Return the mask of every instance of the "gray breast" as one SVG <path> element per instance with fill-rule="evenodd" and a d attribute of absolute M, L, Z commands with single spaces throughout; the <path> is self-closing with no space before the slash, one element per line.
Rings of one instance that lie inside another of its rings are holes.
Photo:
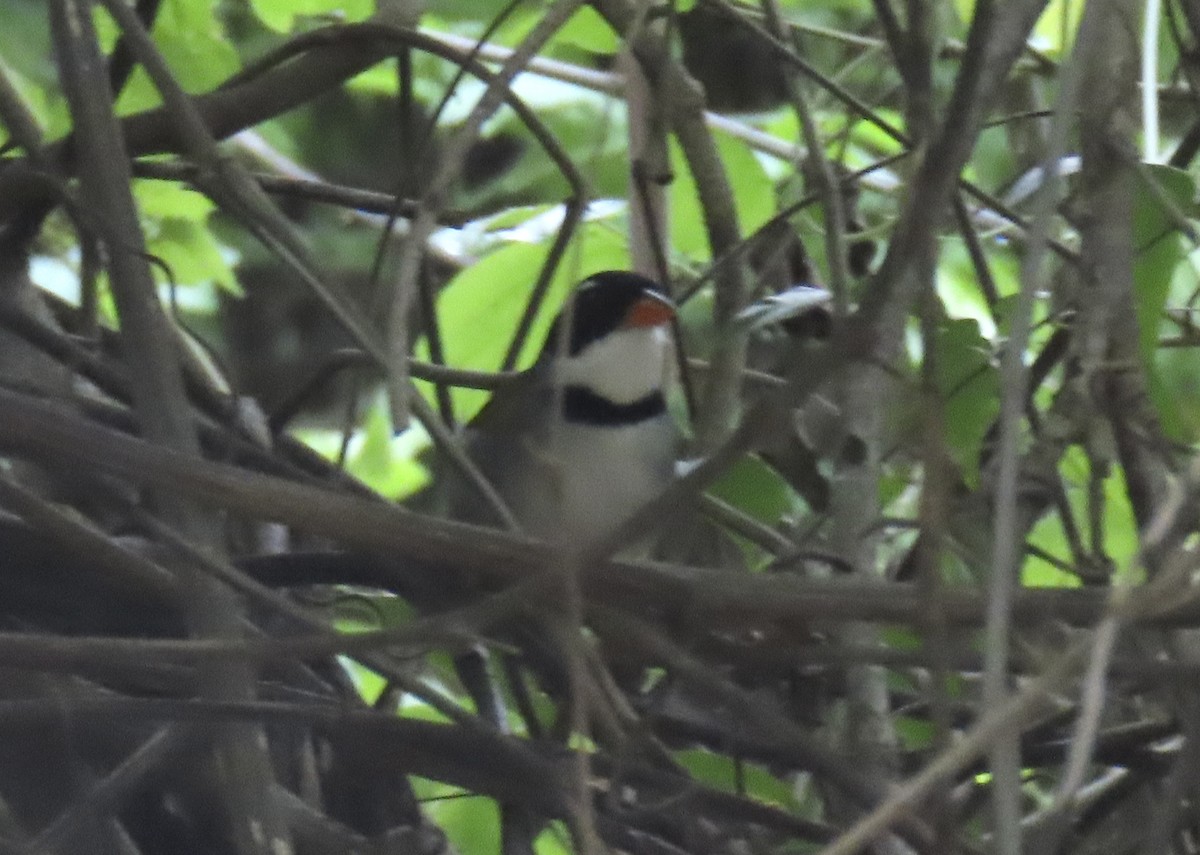
<path fill-rule="evenodd" d="M 469 454 L 498 488 L 526 532 L 550 541 L 577 545 L 604 535 L 665 488 L 673 473 L 676 433 L 669 417 L 665 415 L 632 425 L 618 428 L 561 423 L 540 434 L 520 436 L 478 436 L 469 445 Z"/>

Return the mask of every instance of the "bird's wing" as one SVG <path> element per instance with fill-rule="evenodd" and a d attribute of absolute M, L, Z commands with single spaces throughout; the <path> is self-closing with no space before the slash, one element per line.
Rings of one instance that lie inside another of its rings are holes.
<path fill-rule="evenodd" d="M 553 391 L 542 370 L 537 365 L 495 392 L 487 403 L 471 421 L 467 429 L 469 435 L 515 435 L 544 434 L 552 401 Z"/>
<path fill-rule="evenodd" d="M 530 495 L 544 492 L 543 485 L 536 480 L 543 477 L 544 445 L 548 438 L 553 392 L 542 371 L 535 367 L 497 391 L 464 430 L 464 445 L 467 455 L 499 493 L 519 520 L 528 513 L 527 502 Z M 445 480 L 449 516 L 465 521 L 494 524 L 498 521 L 476 487 L 465 480 L 452 466 L 442 464 L 437 477 Z"/>

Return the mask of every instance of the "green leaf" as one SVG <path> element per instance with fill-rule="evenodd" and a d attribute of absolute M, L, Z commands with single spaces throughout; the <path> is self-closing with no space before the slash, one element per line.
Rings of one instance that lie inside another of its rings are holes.
<path fill-rule="evenodd" d="M 255 14 L 264 25 L 273 30 L 283 33 L 290 32 L 294 26 L 296 18 L 302 16 L 336 15 L 340 19 L 347 22 L 356 22 L 364 20 L 374 12 L 373 0 L 250 0 L 250 5 Z"/>
<path fill-rule="evenodd" d="M 228 39 L 223 26 L 217 16 L 217 4 L 195 2 L 191 0 L 170 0 L 161 7 L 155 22 L 153 33 L 155 40 L 168 62 L 180 85 L 189 92 L 205 91 L 214 88 L 239 69 L 240 63 L 235 49 Z"/>
<path fill-rule="evenodd" d="M 429 0 L 426 13 L 448 20 L 463 21 L 473 23 L 490 21 L 505 10 L 509 4 L 509 0 Z"/>
<path fill-rule="evenodd" d="M 191 286 L 214 283 L 232 293 L 240 293 L 240 287 L 230 265 L 234 253 L 221 245 L 207 225 L 209 216 L 217 208 L 206 196 L 180 185 L 164 181 L 139 180 L 134 183 L 134 191 L 144 223 L 148 252 L 162 260 L 168 266 L 176 286 Z M 161 281 L 166 281 L 166 272 L 156 268 L 156 277 Z"/>
<path fill-rule="evenodd" d="M 399 89 L 396 69 L 394 63 L 378 63 L 356 75 L 346 82 L 345 88 L 348 92 L 359 95 L 390 97 L 395 96 Z M 440 88 L 429 86 L 429 78 L 422 74 L 414 74 L 414 91 L 418 99 L 432 99 L 440 92 Z"/>
<path fill-rule="evenodd" d="M 195 222 L 204 222 L 216 208 L 215 204 L 206 196 L 182 185 L 167 181 L 160 181 L 136 179 L 133 186 L 136 200 L 143 215 L 152 218 L 175 218 Z"/>
<path fill-rule="evenodd" d="M 0 64 L 10 73 L 15 71 L 28 82 L 44 88 L 56 86 L 58 81 L 51 45 L 46 4 L 31 2 L 10 2 L 3 4 L 0 33 Z"/>
<path fill-rule="evenodd" d="M 755 230 L 773 215 L 775 203 L 774 187 L 759 162 L 746 144 L 726 134 L 716 133 L 714 137 L 726 177 L 731 187 L 740 228 L 745 234 Z M 695 259 L 709 259 L 711 255 L 703 213 L 692 172 L 677 143 L 672 139 L 670 146 L 670 160 L 674 178 L 670 188 L 670 222 L 671 244 L 675 250 Z"/>
<path fill-rule="evenodd" d="M 932 746 L 937 729 L 932 721 L 906 716 L 900 716 L 895 719 L 898 734 L 905 750 L 912 751 L 925 750 Z"/>
<path fill-rule="evenodd" d="M 512 244 L 495 250 L 454 277 L 438 297 L 437 306 L 443 352 L 447 364 L 457 368 L 482 371 L 499 369 L 511 335 L 520 317 L 522 308 L 545 255 L 544 247 L 521 244 Z M 486 392 L 454 388 L 451 393 L 457 418 L 466 422 L 481 407 L 488 397 Z M 418 347 L 418 355 L 428 359 L 428 345 L 423 340 Z M 428 390 L 432 387 L 422 383 L 422 388 Z"/>
<path fill-rule="evenodd" d="M 500 826 L 498 810 L 495 801 L 476 796 L 463 798 L 452 798 L 426 802 L 423 807 L 431 822 L 441 827 L 453 848 L 464 855 L 495 855 L 498 850 L 497 843 L 500 839 Z"/>
<path fill-rule="evenodd" d="M 1069 51 L 1082 16 L 1085 0 L 1060 0 L 1059 2 L 1047 4 L 1045 11 L 1035 25 L 1031 42 L 1032 46 L 1053 56 L 1057 56 Z"/>
<path fill-rule="evenodd" d="M 965 170 L 965 177 L 974 182 L 982 183 L 985 187 L 1006 184 L 1021 165 L 1017 152 L 1013 150 L 1013 143 L 1009 129 L 1005 125 L 992 128 L 983 128 L 976 140 L 976 155 L 971 160 Z"/>
<path fill-rule="evenodd" d="M 423 701 L 406 695 L 401 704 L 401 713 L 403 717 L 423 721 L 446 724 L 453 723 L 441 711 Z"/>
<path fill-rule="evenodd" d="M 1103 549 L 1118 570 L 1127 569 L 1138 548 L 1137 527 L 1120 467 L 1113 466 L 1112 471 L 1103 481 Z M 1091 543 L 1092 537 L 1089 527 L 1088 497 L 1090 468 L 1086 454 L 1079 446 L 1072 446 L 1066 452 L 1059 467 L 1068 503 L 1083 543 Z M 1061 560 L 1072 561 L 1072 554 L 1058 514 L 1044 516 L 1034 527 L 1028 541 Z M 1079 585 L 1079 579 L 1038 558 L 1032 557 L 1026 561 L 1022 574 L 1022 583 L 1029 586 L 1058 586 L 1075 587 Z M 1135 577 L 1141 574 L 1141 567 L 1132 568 Z M 1125 580 L 1134 583 L 1142 580 L 1133 578 Z"/>
<path fill-rule="evenodd" d="M 735 771 L 733 761 L 727 756 L 714 753 L 704 749 L 687 749 L 676 753 L 676 757 L 688 772 L 699 781 L 712 787 L 726 791 L 731 791 L 735 782 Z"/>
<path fill-rule="evenodd" d="M 734 793 L 738 791 L 738 770 L 734 760 L 726 755 L 716 754 L 704 749 L 687 749 L 676 753 L 676 757 L 688 772 L 698 781 L 721 791 Z M 792 787 L 775 777 L 758 765 L 742 762 L 740 771 L 746 794 L 759 801 L 787 808 L 797 807 Z"/>
<path fill-rule="evenodd" d="M 747 794 L 757 801 L 786 808 L 793 808 L 797 807 L 794 790 L 790 784 L 779 779 L 757 764 L 747 764 L 743 763 L 743 777 Z"/>
<path fill-rule="evenodd" d="M 240 293 L 240 287 L 227 259 L 229 252 L 218 243 L 209 230 L 201 224 L 182 219 L 168 219 L 160 222 L 156 228 L 148 230 L 147 251 L 160 259 L 169 267 L 175 285 L 183 287 L 210 284 L 215 284 L 232 293 Z M 165 282 L 166 273 L 156 268 L 156 278 Z"/>
<path fill-rule="evenodd" d="M 855 145 L 864 149 L 873 157 L 888 156 L 900 153 L 905 148 L 893 136 L 873 122 L 855 118 L 850 127 L 850 138 Z M 876 109 L 875 114 L 893 128 L 904 127 L 904 118 L 898 111 L 889 109 Z M 825 133 L 826 139 L 831 137 L 827 128 Z"/>
<path fill-rule="evenodd" d="M 937 292 L 948 315 L 954 318 L 972 318 L 980 324 L 981 332 L 987 338 L 994 336 L 996 323 L 979 284 L 978 274 L 963 240 L 956 238 L 947 238 L 940 243 L 941 251 L 936 277 Z M 1020 280 L 1019 259 L 1008 245 L 1001 246 L 991 245 L 987 261 L 1001 299 L 1013 296 Z"/>
<path fill-rule="evenodd" d="M 1054 564 L 1036 556 L 1029 556 L 1021 569 L 1021 585 L 1028 587 L 1079 587 L 1080 581 L 1075 575 L 1065 572 Z M 1028 541 L 1049 555 L 1061 560 L 1070 561 L 1070 548 L 1059 518 L 1055 515 L 1044 515 L 1029 533 Z"/>
<path fill-rule="evenodd" d="M 1178 231 L 1178 215 L 1195 217 L 1197 213 L 1195 179 L 1185 171 L 1165 165 L 1144 164 L 1142 178 L 1136 185 L 1133 213 L 1133 239 L 1136 250 L 1143 250 L 1169 233 Z"/>
<path fill-rule="evenodd" d="M 973 319 L 949 319 L 938 329 L 937 346 L 938 385 L 944 402 L 944 420 L 945 438 L 951 454 L 970 485 L 978 482 L 978 463 L 981 444 L 999 409 L 1000 380 L 992 364 L 990 343 L 981 335 L 978 323 Z"/>
<path fill-rule="evenodd" d="M 534 841 L 534 852 L 538 855 L 573 855 L 574 851 L 567 843 L 570 839 L 570 832 L 564 823 L 556 821 L 544 830 Z"/>
<path fill-rule="evenodd" d="M 1154 370 L 1148 377 L 1149 393 L 1166 434 L 1177 441 L 1190 444 L 1200 439 L 1200 372 L 1197 372 L 1196 352 L 1194 348 L 1160 348 L 1155 355 Z"/>
<path fill-rule="evenodd" d="M 438 297 L 437 307 L 444 353 L 449 366 L 491 372 L 499 368 L 548 252 L 548 245 L 510 244 L 492 252 L 454 277 Z M 600 223 L 587 223 L 578 230 L 553 279 L 547 295 L 521 351 L 517 364 L 524 368 L 536 358 L 552 320 L 570 289 L 589 275 L 603 270 L 628 268 L 629 260 L 625 239 Z M 477 390 L 453 389 L 452 398 L 458 419 L 467 421 L 485 402 L 488 394 Z M 428 345 L 422 341 L 417 353 L 428 356 Z"/>
<path fill-rule="evenodd" d="M 213 89 L 241 67 L 236 50 L 227 37 L 214 4 L 192 2 L 188 0 L 165 0 L 153 25 L 152 34 L 156 45 L 167 62 L 176 81 L 186 92 L 197 93 Z M 117 102 L 117 112 L 126 115 L 160 105 L 161 99 L 156 88 L 140 65 L 134 71 Z M 104 42 L 115 42 L 116 25 L 102 17 L 96 17 Z"/>
<path fill-rule="evenodd" d="M 399 499 L 414 493 L 429 482 L 430 474 L 414 459 L 417 449 L 413 434 L 407 433 L 394 437 L 387 408 L 382 401 L 377 401 L 367 412 L 356 449 L 347 462 L 347 471 L 387 498 Z"/>
<path fill-rule="evenodd" d="M 478 224 L 489 232 L 494 232 L 517 227 L 559 207 L 551 205 L 529 205 L 508 208 L 493 216 L 470 224 L 472 227 Z"/>
<path fill-rule="evenodd" d="M 1163 314 L 1173 280 L 1186 259 L 1186 249 L 1178 231 L 1177 215 L 1195 215 L 1195 182 L 1188 173 L 1166 166 L 1146 165 L 1145 180 L 1138 182 L 1133 207 L 1133 239 L 1137 253 L 1134 266 L 1135 308 L 1138 323 L 1139 351 L 1148 374 L 1150 394 L 1169 436 L 1184 441 L 1195 435 L 1195 422 L 1182 418 L 1181 407 L 1186 401 L 1177 397 L 1175 389 L 1159 374 L 1162 368 L 1170 369 L 1171 357 L 1163 359 L 1158 343 Z M 1184 380 L 1181 389 L 1185 390 L 1192 384 L 1175 374 L 1175 380 Z"/>
<path fill-rule="evenodd" d="M 350 677 L 360 697 L 368 704 L 374 704 L 382 694 L 389 682 L 373 671 L 363 666 L 354 660 L 347 657 L 339 657 L 339 660 L 345 668 Z"/>
<path fill-rule="evenodd" d="M 45 138 L 51 139 L 63 136 L 68 133 L 71 127 L 71 120 L 65 101 L 54 88 L 40 85 L 21 73 L 9 68 L 0 58 L 0 71 L 8 75 L 22 101 L 37 120 Z M 7 128 L 0 126 L 0 143 L 7 144 L 10 140 Z"/>
<path fill-rule="evenodd" d="M 416 776 L 410 776 L 413 790 L 430 822 L 444 831 L 452 849 L 466 855 L 494 855 L 498 850 L 497 843 L 500 839 L 500 827 L 498 810 L 493 800 L 477 796 L 445 783 Z"/>
<path fill-rule="evenodd" d="M 430 479 L 428 471 L 420 463 L 417 456 L 429 446 L 429 440 L 422 430 L 414 429 L 393 435 L 387 408 L 382 400 L 376 400 L 364 415 L 364 426 L 352 436 L 346 465 L 349 472 L 385 496 L 397 499 L 410 495 L 426 485 Z M 329 460 L 336 460 L 342 444 L 341 430 L 304 428 L 295 433 L 304 443 Z"/>
<path fill-rule="evenodd" d="M 584 6 L 578 10 L 556 34 L 554 41 L 573 45 L 586 51 L 599 54 L 615 54 L 619 47 L 619 40 L 607 22 L 591 6 Z"/>
<path fill-rule="evenodd" d="M 119 34 L 119 27 L 108 11 L 98 4 L 92 6 L 93 25 L 99 46 L 103 52 L 108 53 L 113 49 Z"/>
<path fill-rule="evenodd" d="M 711 489 L 712 494 L 734 506 L 765 524 L 772 525 L 799 509 L 803 504 L 784 479 L 772 468 L 756 457 L 745 457 L 730 467 Z"/>

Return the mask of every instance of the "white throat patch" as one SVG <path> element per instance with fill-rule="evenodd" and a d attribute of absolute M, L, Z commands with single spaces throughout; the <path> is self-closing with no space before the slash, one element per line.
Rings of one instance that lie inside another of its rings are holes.
<path fill-rule="evenodd" d="M 575 356 L 559 360 L 556 375 L 558 384 L 585 387 L 615 404 L 628 404 L 666 386 L 672 366 L 670 334 L 666 328 L 661 327 L 620 329 L 591 343 Z"/>

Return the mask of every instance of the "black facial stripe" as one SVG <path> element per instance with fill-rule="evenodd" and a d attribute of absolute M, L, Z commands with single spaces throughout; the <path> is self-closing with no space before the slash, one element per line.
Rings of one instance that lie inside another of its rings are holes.
<path fill-rule="evenodd" d="M 570 385 L 563 390 L 563 417 L 566 421 L 581 424 L 612 426 L 631 425 L 657 417 L 666 411 L 665 398 L 660 390 L 656 390 L 634 401 L 624 404 L 615 403 L 582 386 Z"/>

